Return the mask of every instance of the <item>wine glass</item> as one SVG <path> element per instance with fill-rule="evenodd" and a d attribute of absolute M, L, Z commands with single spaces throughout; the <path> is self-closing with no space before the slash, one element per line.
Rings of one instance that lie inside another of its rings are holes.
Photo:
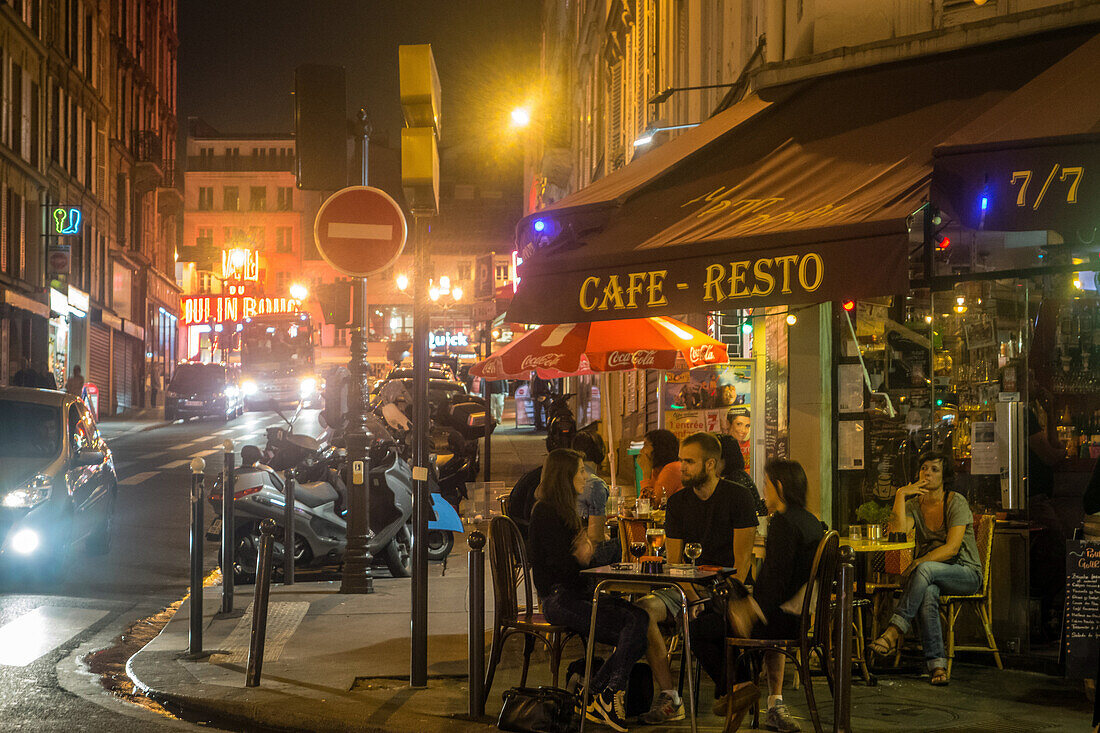
<path fill-rule="evenodd" d="M 684 548 L 684 553 L 691 561 L 693 572 L 695 568 L 696 560 L 702 555 L 702 547 L 701 543 L 695 542 L 688 542 Z"/>
<path fill-rule="evenodd" d="M 646 548 L 646 543 L 639 541 L 632 541 L 629 546 L 630 554 L 636 559 L 634 564 L 635 570 L 640 572 L 640 558 L 645 554 Z"/>

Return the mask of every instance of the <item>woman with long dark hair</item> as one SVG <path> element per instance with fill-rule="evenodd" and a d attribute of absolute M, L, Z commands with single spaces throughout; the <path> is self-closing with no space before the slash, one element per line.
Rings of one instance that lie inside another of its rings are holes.
<path fill-rule="evenodd" d="M 642 449 L 638 456 L 638 462 L 642 472 L 640 487 L 642 495 L 648 497 L 654 502 L 654 506 L 662 506 L 669 496 L 682 488 L 679 455 L 679 441 L 673 432 L 663 429 L 654 429 L 645 434 Z"/>
<path fill-rule="evenodd" d="M 579 571 L 588 566 L 594 553 L 594 546 L 577 511 L 577 499 L 585 487 L 588 477 L 581 454 L 568 449 L 556 449 L 548 455 L 543 468 L 530 521 L 528 545 L 534 581 L 546 620 L 588 635 L 592 613 L 592 596 L 587 583 Z M 590 703 L 585 713 L 587 719 L 607 725 L 620 732 L 626 732 L 625 692 L 631 668 L 646 652 L 648 616 L 643 610 L 620 598 L 608 597 L 601 600 L 596 618 L 596 641 L 615 646 L 615 651 L 591 677 Z"/>
<path fill-rule="evenodd" d="M 751 476 L 747 472 L 743 454 L 739 443 L 736 438 L 728 434 L 720 433 L 715 433 L 715 437 L 719 440 L 722 451 L 722 461 L 719 475 L 747 491 L 751 495 L 753 503 L 759 516 L 764 516 L 767 512 L 764 500 Z"/>
<path fill-rule="evenodd" d="M 882 655 L 892 655 L 916 618 L 920 617 L 922 647 L 933 685 L 942 686 L 949 683 L 939 612 L 940 594 L 965 595 L 977 592 L 981 581 L 981 565 L 974 533 L 972 512 L 965 497 L 952 490 L 954 472 L 950 457 L 942 453 L 928 451 L 919 458 L 918 479 L 912 483 L 897 489 L 889 529 L 895 532 L 916 531 L 916 557 L 903 572 L 904 584 L 902 593 L 888 627 L 870 646 L 872 652 Z"/>

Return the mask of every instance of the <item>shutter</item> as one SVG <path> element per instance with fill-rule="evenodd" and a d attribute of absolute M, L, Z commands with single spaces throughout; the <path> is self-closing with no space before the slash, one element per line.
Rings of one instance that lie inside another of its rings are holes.
<path fill-rule="evenodd" d="M 608 152 L 607 159 L 609 171 L 619 168 L 623 163 L 623 59 L 618 59 L 610 65 L 609 96 Z"/>
<path fill-rule="evenodd" d="M 661 379 L 662 371 L 653 369 L 644 370 L 645 378 L 645 413 L 646 417 L 645 421 L 646 431 L 658 428 L 659 424 L 658 406 L 659 402 L 657 397 L 658 391 L 661 387 Z"/>
<path fill-rule="evenodd" d="M 115 349 L 113 354 L 114 376 L 114 391 L 117 414 L 133 406 L 134 387 L 133 382 L 134 341 L 129 335 L 117 334 L 115 340 Z"/>
<path fill-rule="evenodd" d="M 110 341 L 110 332 L 108 328 L 100 324 L 93 323 L 89 325 L 89 341 L 88 345 L 89 355 L 87 381 L 94 383 L 100 389 L 101 411 L 107 402 L 110 383 L 110 368 L 111 364 Z"/>

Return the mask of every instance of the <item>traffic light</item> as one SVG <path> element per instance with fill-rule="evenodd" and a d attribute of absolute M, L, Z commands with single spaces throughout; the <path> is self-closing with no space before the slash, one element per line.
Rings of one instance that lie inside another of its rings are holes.
<path fill-rule="evenodd" d="M 346 187 L 348 178 L 347 149 L 348 128 L 346 104 L 346 87 L 345 70 L 342 66 L 302 65 L 295 69 L 295 120 L 297 163 L 296 170 L 298 187 L 302 189 L 334 191 Z"/>
<path fill-rule="evenodd" d="M 338 328 L 346 328 L 351 321 L 351 300 L 352 292 L 351 283 L 347 281 L 322 284 L 314 288 L 326 324 L 334 325 Z"/>

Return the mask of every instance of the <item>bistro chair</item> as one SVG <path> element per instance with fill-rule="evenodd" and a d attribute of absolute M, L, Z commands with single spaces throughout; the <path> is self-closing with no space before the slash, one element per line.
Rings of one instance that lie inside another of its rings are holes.
<path fill-rule="evenodd" d="M 734 650 L 757 656 L 769 651 L 775 651 L 784 655 L 794 664 L 804 687 L 808 706 L 815 731 L 823 733 L 810 674 L 810 655 L 816 653 L 830 690 L 834 687 L 829 662 L 832 651 L 831 631 L 834 608 L 833 594 L 836 582 L 839 556 L 839 535 L 834 529 L 824 535 L 817 548 L 803 600 L 798 639 L 760 639 L 727 637 L 727 679 L 730 686 L 734 684 Z M 759 706 L 754 706 L 753 729 L 759 725 Z M 753 664 L 754 682 L 759 682 L 759 664 Z M 732 707 L 727 711 L 726 728 L 728 732 L 733 712 Z"/>
<path fill-rule="evenodd" d="M 981 584 L 977 593 L 969 595 L 941 595 L 940 600 L 940 609 L 946 630 L 947 672 L 949 678 L 956 650 L 992 652 L 997 668 L 1003 669 L 1002 661 L 992 631 L 991 589 L 990 585 L 992 547 L 995 523 L 995 514 L 980 515 L 975 531 L 978 550 L 982 568 L 981 573 Z M 955 645 L 955 622 L 964 607 L 972 607 L 980 619 L 986 640 L 986 645 Z"/>
<path fill-rule="evenodd" d="M 536 639 L 547 647 L 550 657 L 550 668 L 554 687 L 558 686 L 560 661 L 566 642 L 576 634 L 565 627 L 549 623 L 541 613 L 537 613 L 530 570 L 523 539 L 516 524 L 506 516 L 492 517 L 489 524 L 488 547 L 494 594 L 494 616 L 493 635 L 485 685 L 483 702 L 488 700 L 496 669 L 500 661 L 503 645 L 510 636 L 517 634 L 524 636 L 524 661 L 519 686 L 526 686 L 530 658 Z M 519 589 L 522 585 L 525 603 L 520 604 Z"/>
<path fill-rule="evenodd" d="M 645 542 L 647 526 L 646 521 L 641 519 L 633 519 L 618 517 L 618 531 L 621 547 L 621 557 L 623 562 L 631 561 L 631 557 L 629 549 L 631 542 Z"/>

